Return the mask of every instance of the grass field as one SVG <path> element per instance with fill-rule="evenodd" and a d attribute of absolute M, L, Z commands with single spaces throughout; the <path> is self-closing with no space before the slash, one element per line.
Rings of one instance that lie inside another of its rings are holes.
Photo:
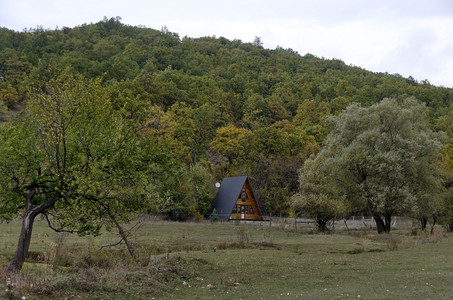
<path fill-rule="evenodd" d="M 409 225 L 396 230 L 390 235 L 377 235 L 374 230 L 340 230 L 330 234 L 314 234 L 312 228 L 300 226 L 296 231 L 291 224 L 246 224 L 224 223 L 175 223 L 145 219 L 135 228 L 130 238 L 134 244 L 139 261 L 135 262 L 130 259 L 123 245 L 103 247 L 117 242 L 119 237 L 113 232 L 107 232 L 98 237 L 80 237 L 54 233 L 47 229 L 44 222 L 38 221 L 34 229 L 30 256 L 24 266 L 21 277 L 11 281 L 3 275 L 1 286 L 0 299 L 19 299 L 22 295 L 29 299 L 260 299 L 350 299 L 354 298 L 371 299 L 453 299 L 453 235 L 442 232 L 442 228 L 437 228 L 434 235 L 418 234 Z M 19 231 L 19 221 L 0 224 L 0 267 L 5 268 L 15 249 Z"/>

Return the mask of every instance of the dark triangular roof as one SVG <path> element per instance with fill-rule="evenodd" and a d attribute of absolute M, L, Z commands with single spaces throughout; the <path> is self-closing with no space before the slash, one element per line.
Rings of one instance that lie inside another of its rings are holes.
<path fill-rule="evenodd" d="M 220 187 L 217 194 L 214 206 L 217 212 L 219 220 L 228 221 L 234 205 L 239 197 L 241 193 L 242 189 L 248 178 L 247 176 L 241 176 L 239 177 L 228 177 L 223 179 Z"/>

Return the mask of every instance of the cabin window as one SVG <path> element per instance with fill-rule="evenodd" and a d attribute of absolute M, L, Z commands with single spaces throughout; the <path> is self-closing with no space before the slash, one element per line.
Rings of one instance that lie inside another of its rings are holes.
<path fill-rule="evenodd" d="M 245 214 L 248 214 L 248 205 L 245 205 Z"/>
<path fill-rule="evenodd" d="M 245 189 L 242 189 L 241 196 L 242 202 L 245 202 L 247 197 L 247 195 Z"/>
<path fill-rule="evenodd" d="M 254 214 L 253 208 L 251 205 L 249 208 L 249 212 L 250 214 Z"/>
<path fill-rule="evenodd" d="M 245 206 L 242 205 L 241 208 L 241 213 L 244 213 L 245 210 Z"/>

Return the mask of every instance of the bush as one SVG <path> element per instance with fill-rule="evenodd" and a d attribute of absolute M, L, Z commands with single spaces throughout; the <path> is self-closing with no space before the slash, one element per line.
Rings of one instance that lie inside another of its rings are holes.
<path fill-rule="evenodd" d="M 250 239 L 251 239 L 249 231 L 244 227 L 239 227 L 237 232 L 238 234 L 238 243 L 240 248 L 244 248 L 250 243 Z"/>
<path fill-rule="evenodd" d="M 218 221 L 218 217 L 217 210 L 214 208 L 210 217 L 210 219 L 213 223 L 214 222 Z"/>

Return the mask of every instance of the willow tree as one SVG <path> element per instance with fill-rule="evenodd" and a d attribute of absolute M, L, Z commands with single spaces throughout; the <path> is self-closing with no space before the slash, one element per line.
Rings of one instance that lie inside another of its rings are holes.
<path fill-rule="evenodd" d="M 98 233 L 103 224 L 117 225 L 128 216 L 127 212 L 139 210 L 146 203 L 143 191 L 146 181 L 140 161 L 141 154 L 135 129 L 132 123 L 123 118 L 119 112 L 114 110 L 99 81 L 75 77 L 68 70 L 48 83 L 44 90 L 32 94 L 25 110 L 15 121 L 2 125 L 0 134 L 0 217 L 7 220 L 18 216 L 22 216 L 22 227 L 16 251 L 8 270 L 12 272 L 19 271 L 27 254 L 32 236 L 33 223 L 38 215 L 42 215 L 53 230 L 76 232 L 81 234 Z"/>
<path fill-rule="evenodd" d="M 385 99 L 381 102 L 369 107 L 362 107 L 352 103 L 341 115 L 329 117 L 334 127 L 326 139 L 325 147 L 317 156 L 307 161 L 301 171 L 301 194 L 314 193 L 320 194 L 319 198 L 325 200 L 326 194 L 333 199 L 348 199 L 350 210 L 355 212 L 362 211 L 371 214 L 375 221 L 379 233 L 390 232 L 392 215 L 411 212 L 421 206 L 421 201 L 428 202 L 442 191 L 440 167 L 442 143 L 439 135 L 431 131 L 427 122 L 427 108 L 412 98 L 399 102 L 393 99 Z M 320 177 L 308 177 L 304 175 L 308 169 L 319 169 Z M 316 180 L 316 189 L 306 188 L 312 186 L 304 180 Z M 432 192 L 432 198 L 427 198 L 423 190 Z"/>

